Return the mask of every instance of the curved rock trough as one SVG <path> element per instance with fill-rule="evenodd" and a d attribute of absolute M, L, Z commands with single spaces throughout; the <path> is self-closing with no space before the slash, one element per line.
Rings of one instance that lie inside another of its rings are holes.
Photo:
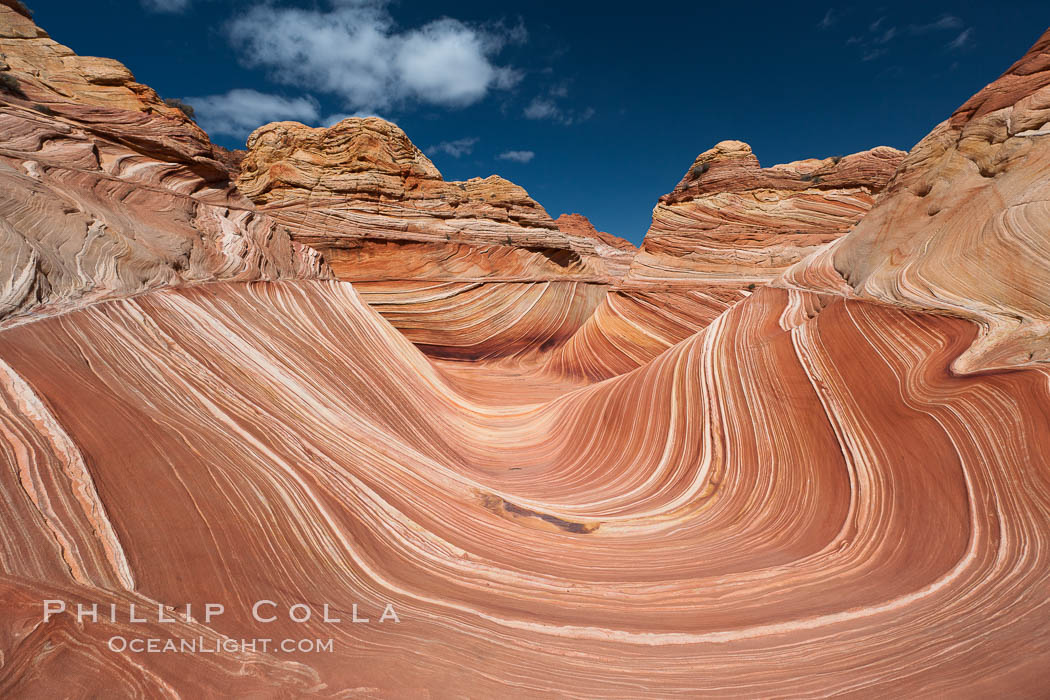
<path fill-rule="evenodd" d="M 114 62 L 77 57 L 0 0 L 0 46 L 7 89 L 0 97 L 0 697 L 656 698 L 685 697 L 1043 697 L 1050 663 L 1050 377 L 1046 331 L 1050 325 L 1050 35 L 905 155 L 890 149 L 762 168 L 745 143 L 725 142 L 701 155 L 675 190 L 660 201 L 641 251 L 573 216 L 553 220 L 524 190 L 498 177 L 447 183 L 398 127 L 378 119 L 348 120 L 326 130 L 283 122 L 258 129 L 241 164 L 214 148 L 199 129 Z M 114 652 L 113 638 L 194 639 L 213 653 Z M 228 646 L 249 638 L 331 640 L 323 653 Z M 97 621 L 77 614 L 77 604 L 100 606 Z"/>

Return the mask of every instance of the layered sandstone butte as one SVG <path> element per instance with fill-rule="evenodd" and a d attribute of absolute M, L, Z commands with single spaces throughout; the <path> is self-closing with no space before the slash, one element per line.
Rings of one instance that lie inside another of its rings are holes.
<path fill-rule="evenodd" d="M 295 122 L 278 122 L 260 128 L 251 135 L 237 182 L 239 189 L 263 209 L 290 228 L 295 238 L 321 251 L 341 280 L 366 281 L 398 279 L 448 281 L 480 280 L 491 281 L 579 280 L 608 283 L 617 276 L 620 250 L 590 231 L 562 231 L 545 210 L 520 187 L 496 175 L 459 182 L 445 182 L 437 169 L 398 126 L 377 117 L 349 118 L 329 128 L 311 128 Z M 606 269 L 605 253 L 614 256 L 613 270 Z"/>
<path fill-rule="evenodd" d="M 547 367 L 559 373 L 575 373 L 594 380 L 608 378 L 636 368 L 703 328 L 726 310 L 772 280 L 794 263 L 849 231 L 871 207 L 906 155 L 886 146 L 840 158 L 810 159 L 762 169 L 747 143 L 726 141 L 699 155 L 673 192 L 661 198 L 654 210 L 652 224 L 626 276 L 618 281 L 575 335 L 543 359 Z"/>
<path fill-rule="evenodd" d="M 652 224 L 631 269 L 625 286 L 699 286 L 738 288 L 769 282 L 791 265 L 850 230 L 872 206 L 878 193 L 885 188 L 906 154 L 886 146 L 842 157 L 806 160 L 762 168 L 747 143 L 726 140 L 698 156 L 692 166 L 671 193 L 662 197 L 653 212 Z"/>
<path fill-rule="evenodd" d="M 230 188 L 225 167 L 215 158 L 208 138 L 179 111 L 166 106 L 151 89 L 133 82 L 130 72 L 115 60 L 80 57 L 50 39 L 26 17 L 7 6 L 0 6 L 0 78 L 4 86 L 0 99 L 0 318 L 15 322 L 30 313 L 59 312 L 93 301 L 136 294 L 150 289 L 218 280 L 272 279 L 323 274 L 318 253 L 292 241 L 276 222 L 257 213 L 252 203 Z"/>
<path fill-rule="evenodd" d="M 237 182 L 240 189 L 271 217 L 289 229 L 293 239 L 321 252 L 337 277 L 350 282 L 386 318 L 432 356 L 463 359 L 511 357 L 536 347 L 551 347 L 565 342 L 591 314 L 609 284 L 625 274 L 632 254 L 612 237 L 581 226 L 564 230 L 520 187 L 498 176 L 446 183 L 435 166 L 396 125 L 376 117 L 347 119 L 329 128 L 313 128 L 292 122 L 271 123 L 252 133 Z"/>
<path fill-rule="evenodd" d="M 313 278 L 173 284 L 103 299 L 73 299 L 62 315 L 24 307 L 20 323 L 0 330 L 0 697 L 639 698 L 698 697 L 1042 697 L 1050 658 L 1050 470 L 1050 368 L 1039 357 L 964 375 L 951 368 L 990 342 L 1041 349 L 1036 335 L 992 333 L 995 315 L 1034 314 L 1050 286 L 1025 286 L 1030 274 L 1050 269 L 1050 214 L 1044 177 L 1050 138 L 1039 122 L 1050 75 L 1050 31 L 1024 59 L 916 147 L 873 211 L 859 226 L 658 355 L 603 381 L 593 381 L 571 352 L 558 354 L 561 368 L 516 366 L 505 359 L 436 361 L 362 299 L 355 282 Z M 61 182 L 97 176 L 95 207 L 162 195 L 186 180 L 183 167 L 131 154 L 144 173 L 173 172 L 143 185 L 77 165 Z M 120 218 L 144 245 L 185 224 L 183 208 L 158 206 L 147 221 Z M 199 642 L 206 653 L 113 651 L 112 637 Z M 239 645 L 247 639 L 331 640 L 331 651 L 292 651 Z M 978 278 L 961 253 L 973 245 L 988 255 L 991 271 Z M 1013 245 L 1033 258 L 1012 270 L 1002 258 Z M 499 333 L 500 316 L 474 318 L 477 333 Z M 52 253 L 75 267 L 83 248 L 72 244 Z M 252 617 L 255 601 L 274 601 L 270 623 Z M 64 600 L 67 610 L 43 619 L 48 599 Z M 77 615 L 77 604 L 98 605 L 98 619 Z M 288 614 L 297 603 L 313 610 L 303 623 Z M 224 605 L 224 613 L 206 621 L 205 603 Z M 29 108 L 5 96 L 4 113 Z M 23 211 L 0 210 L 4 227 Z M 389 604 L 400 621 L 379 619 Z"/>

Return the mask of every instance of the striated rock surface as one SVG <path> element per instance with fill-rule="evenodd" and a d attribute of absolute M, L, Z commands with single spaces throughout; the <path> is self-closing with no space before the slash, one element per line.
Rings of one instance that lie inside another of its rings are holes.
<path fill-rule="evenodd" d="M 0 332 L 0 697 L 640 698 L 703 697 L 1042 697 L 1050 664 L 1050 470 L 1050 364 L 1030 361 L 966 375 L 952 369 L 988 342 L 994 318 L 1037 311 L 1049 288 L 1029 281 L 1050 268 L 1050 212 L 1040 201 L 1050 140 L 1040 122 L 1050 32 L 1026 58 L 916 147 L 875 208 L 854 230 L 720 313 L 709 287 L 621 289 L 599 301 L 607 285 L 580 280 L 260 279 L 248 261 L 265 259 L 282 271 L 296 249 L 277 227 L 249 233 L 269 219 L 181 161 L 163 161 L 5 96 L 0 107 L 4 185 L 0 223 L 49 255 L 38 269 L 88 271 L 97 304 L 65 292 L 67 314 L 21 304 L 17 323 Z M 126 270 L 168 270 L 165 242 L 178 233 L 204 247 L 214 242 L 198 222 L 218 216 L 230 279 L 124 285 Z M 403 293 L 453 327 L 395 325 L 378 300 Z M 510 327 L 516 351 L 436 361 L 434 347 L 462 352 L 457 333 L 481 348 Z M 146 653 L 113 650 L 113 638 L 193 641 L 208 652 Z M 75 238 L 61 208 L 71 202 L 106 223 L 89 237 Z M 240 646 L 256 639 L 327 641 L 324 652 Z M 117 229 L 144 251 L 96 253 Z M 1004 347 L 1043 347 L 1015 330 L 993 337 Z M 970 271 L 969 244 L 988 254 L 988 274 Z M 265 623 L 252 615 L 255 601 L 272 601 L 275 618 Z M 21 267 L 0 268 L 5 290 L 18 287 Z M 43 600 L 64 600 L 67 609 L 44 620 Z M 1009 268 L 1002 258 L 1010 246 L 1030 257 Z M 944 207 L 917 220 L 914 199 Z M 77 613 L 77 604 L 100 607 L 97 621 Z M 309 620 L 291 619 L 296 604 L 311 608 Z M 222 613 L 206 620 L 207 603 L 223 605 Z M 410 170 L 427 164 L 390 154 Z M 360 284 L 391 284 L 359 295 Z"/>
<path fill-rule="evenodd" d="M 320 251 L 338 278 L 354 282 L 357 292 L 429 354 L 454 360 L 510 357 L 563 343 L 580 327 L 596 307 L 609 285 L 626 273 L 634 248 L 624 240 L 595 231 L 586 220 L 570 219 L 563 229 L 520 187 L 498 176 L 446 183 L 435 166 L 395 124 L 374 117 L 351 118 L 324 130 L 292 122 L 268 124 L 252 133 L 237 181 L 238 187 L 268 215 L 288 228 L 294 240 Z"/>
<path fill-rule="evenodd" d="M 324 274 L 319 254 L 291 240 L 276 222 L 258 214 L 251 202 L 232 190 L 206 136 L 177 110 L 166 107 L 151 89 L 133 82 L 130 73 L 116 61 L 80 57 L 50 39 L 25 16 L 0 5 L 0 50 L 4 55 L 2 71 L 9 89 L 0 93 L 0 318 L 12 323 L 33 314 L 61 312 L 106 298 L 131 295 L 155 288 L 212 281 L 311 277 Z"/>
<path fill-rule="evenodd" d="M 545 361 L 548 351 L 567 342 L 585 326 L 604 300 L 608 287 L 604 285 L 563 281 L 529 282 L 441 282 L 396 280 L 389 282 L 356 282 L 353 286 L 363 299 L 428 355 L 438 358 L 461 360 L 497 360 L 505 358 L 532 366 Z"/>
<path fill-rule="evenodd" d="M 911 151 L 881 201 L 852 232 L 820 256 L 797 265 L 785 277 L 784 285 L 821 289 L 910 308 L 960 316 L 977 322 L 982 329 L 979 339 L 953 365 L 954 370 L 966 373 L 1028 365 L 1050 361 L 1050 268 L 1047 264 L 1050 226 L 1050 56 L 1050 35 L 1046 35 L 1003 76 L 969 100 Z"/>
<path fill-rule="evenodd" d="M 121 144 L 143 155 L 189 167 L 200 177 L 210 182 L 227 180 L 228 170 L 216 155 L 206 134 L 178 109 L 166 105 L 152 89 L 135 81 L 131 71 L 114 59 L 77 56 L 71 49 L 54 41 L 29 18 L 9 6 L 0 5 L 0 52 L 3 56 L 0 72 L 17 85 L 0 92 L 3 96 L 21 98 L 33 108 L 57 118 L 76 121 L 79 127 L 92 134 Z"/>
<path fill-rule="evenodd" d="M 1050 652 L 1043 602 L 1050 593 L 1050 550 L 1035 545 L 1050 533 L 1050 484 L 1041 457 L 1050 446 L 1048 415 L 1030 408 L 1050 401 L 1050 375 L 1043 370 L 976 378 L 953 377 L 947 366 L 975 335 L 967 321 L 766 287 L 694 336 L 632 373 L 578 389 L 550 386 L 542 400 L 533 381 L 444 374 L 361 301 L 347 283 L 307 281 L 206 286 L 156 292 L 0 332 L 3 433 L 7 446 L 1 619 L 5 695 L 57 695 L 82 675 L 113 691 L 203 696 L 244 692 L 342 697 L 349 688 L 369 688 L 365 696 L 613 697 L 629 684 L 631 697 L 813 694 L 1038 695 Z M 214 654 L 128 656 L 105 648 L 112 636 L 333 639 L 332 653 Z M 227 611 L 209 624 L 129 625 L 127 604 L 177 606 L 222 602 Z M 41 624 L 41 598 L 120 604 L 120 622 L 80 623 L 68 612 Z M 255 600 L 315 604 L 309 623 L 253 621 Z M 43 673 L 58 649 L 83 660 L 63 673 Z M 342 623 L 323 623 L 320 603 L 328 603 Z M 401 622 L 376 621 L 389 603 Z M 349 623 L 352 604 L 371 624 Z"/>
<path fill-rule="evenodd" d="M 580 214 L 563 214 L 554 220 L 560 231 L 575 237 L 589 238 L 597 240 L 596 248 L 606 264 L 606 268 L 612 276 L 619 278 L 626 274 L 634 257 L 637 252 L 637 248 L 627 240 L 605 232 L 598 231 L 586 217 Z"/>
<path fill-rule="evenodd" d="M 705 286 L 698 289 L 682 288 L 668 291 L 657 289 L 610 289 L 575 333 L 563 343 L 528 356 L 528 360 L 554 376 L 581 378 L 594 381 L 610 378 L 635 369 L 649 362 L 673 346 L 700 331 L 741 298 L 746 298 L 751 292 L 723 293 Z"/>
<path fill-rule="evenodd" d="M 294 238 L 322 251 L 341 280 L 364 281 L 399 279 L 454 281 L 538 281 L 566 279 L 607 283 L 623 273 L 622 250 L 591 232 L 563 232 L 542 207 L 520 187 L 496 175 L 459 182 L 445 182 L 435 166 L 396 125 L 376 117 L 349 118 L 329 128 L 313 128 L 289 121 L 264 126 L 252 133 L 237 182 L 240 191 L 289 228 Z M 612 266 L 606 264 L 605 255 L 612 257 Z"/>
<path fill-rule="evenodd" d="M 652 223 L 624 286 L 710 285 L 737 290 L 750 284 L 764 284 L 817 248 L 845 234 L 867 212 L 906 154 L 885 146 L 839 158 L 811 159 L 763 168 L 746 143 L 726 140 L 700 155 L 672 193 L 663 196 L 654 210 Z"/>
<path fill-rule="evenodd" d="M 842 236 L 868 211 L 906 154 L 885 146 L 840 158 L 812 159 L 763 168 L 746 143 L 728 140 L 701 154 L 674 190 L 661 198 L 653 213 L 653 222 L 626 276 L 618 282 L 574 337 L 543 359 L 549 369 L 579 374 L 591 379 L 607 378 L 642 365 L 699 330 L 811 252 Z"/>

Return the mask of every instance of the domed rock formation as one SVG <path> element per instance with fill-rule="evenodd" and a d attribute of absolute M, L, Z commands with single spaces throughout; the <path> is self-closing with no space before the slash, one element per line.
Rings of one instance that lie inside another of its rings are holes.
<path fill-rule="evenodd" d="M 606 267 L 597 237 L 562 232 L 542 207 L 521 188 L 496 175 L 459 182 L 445 182 L 435 166 L 396 125 L 376 117 L 350 118 L 328 128 L 313 128 L 289 121 L 263 126 L 251 135 L 238 182 L 239 190 L 291 229 L 293 237 L 321 251 L 341 279 L 360 282 L 392 279 L 458 281 L 523 281 L 570 280 L 610 283 L 616 275 Z"/>
<path fill-rule="evenodd" d="M 293 239 L 320 251 L 338 278 L 349 281 L 385 317 L 427 352 L 438 357 L 479 359 L 513 356 L 535 347 L 560 345 L 580 327 L 601 299 L 607 286 L 626 273 L 630 253 L 593 232 L 577 228 L 563 231 L 522 188 L 498 176 L 445 183 L 437 169 L 398 126 L 376 117 L 347 119 L 329 128 L 313 128 L 292 122 L 270 123 L 251 134 L 237 186 L 270 216 L 288 228 Z"/>
<path fill-rule="evenodd" d="M 625 282 L 624 287 L 689 285 L 703 284 L 730 289 L 766 283 L 817 248 L 845 234 L 869 210 L 906 155 L 886 146 L 839 158 L 811 159 L 763 168 L 746 143 L 728 140 L 699 155 L 673 192 L 661 198 L 653 213 L 653 221 Z"/>

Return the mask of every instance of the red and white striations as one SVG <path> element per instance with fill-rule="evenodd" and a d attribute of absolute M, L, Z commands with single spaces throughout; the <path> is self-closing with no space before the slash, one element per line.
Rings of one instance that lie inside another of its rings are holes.
<path fill-rule="evenodd" d="M 1047 232 L 1050 221 L 1050 77 L 1050 37 L 1045 36 L 1002 77 L 969 100 L 913 148 L 881 201 L 853 232 L 820 256 L 792 268 L 784 283 L 802 288 L 830 289 L 859 298 L 971 319 L 981 327 L 980 338 L 952 366 L 959 373 L 1029 365 L 1050 361 L 1050 272 Z"/>
<path fill-rule="evenodd" d="M 0 92 L 0 318 L 9 322 L 70 309 L 93 301 L 136 294 L 150 289 L 224 279 L 241 280 L 325 276 L 318 252 L 294 242 L 276 222 L 256 212 L 254 205 L 232 189 L 206 135 L 180 112 L 165 105 L 151 89 L 133 82 L 129 71 L 114 60 L 78 57 L 8 6 L 0 4 L 0 75 L 6 88 Z"/>
<path fill-rule="evenodd" d="M 841 158 L 811 159 L 762 169 L 747 143 L 726 140 L 700 155 L 673 192 L 661 198 L 654 210 L 652 224 L 626 276 L 615 285 L 574 337 L 542 358 L 547 370 L 601 380 L 636 368 L 703 328 L 726 310 L 781 274 L 787 267 L 848 231 L 870 208 L 906 154 L 885 146 Z"/>
<path fill-rule="evenodd" d="M 650 360 L 638 355 L 638 367 L 597 383 L 566 354 L 559 374 L 514 369 L 508 362 L 435 362 L 365 301 L 350 281 L 311 279 L 176 285 L 88 304 L 59 315 L 30 314 L 0 335 L 0 697 L 616 697 L 1040 697 L 1050 659 L 1050 478 L 1045 457 L 1050 447 L 1050 368 L 1035 360 L 1016 370 L 958 374 L 951 367 L 990 337 L 980 320 L 1046 300 L 1046 286 L 1021 294 L 1004 267 L 977 286 L 961 256 L 910 210 L 910 184 L 943 178 L 923 200 L 966 228 L 1005 217 L 1013 243 L 1050 268 L 1050 209 L 1037 205 L 1050 139 L 1030 116 L 1024 130 L 994 145 L 1001 201 L 972 188 L 970 166 L 955 159 L 970 143 L 945 126 L 917 147 L 873 215 L 897 225 L 863 225 Z M 963 110 L 965 125 L 1006 110 L 1012 126 L 1050 83 L 1049 32 L 1022 65 L 987 90 L 983 107 Z M 250 638 L 333 640 L 326 653 L 225 650 L 204 654 L 114 652 L 112 637 L 204 640 L 206 646 Z M 896 264 L 897 226 L 928 242 L 893 273 L 878 260 L 880 249 Z M 181 209 L 159 209 L 134 231 L 144 245 L 162 236 Z M 277 603 L 277 620 L 253 620 L 252 604 L 262 599 Z M 69 609 L 43 622 L 44 599 L 67 600 Z M 77 620 L 76 603 L 99 604 L 99 621 Z M 289 620 L 289 607 L 302 602 L 315 611 L 306 623 Z M 858 282 L 864 245 L 879 263 Z M 931 254 L 942 254 L 922 285 L 914 282 Z M 1037 336 L 999 335 L 1002 343 L 1035 345 Z M 204 603 L 224 604 L 223 614 L 205 622 Z M 956 220 L 975 198 L 988 209 Z M 151 622 L 129 622 L 131 603 Z M 401 621 L 378 621 L 388 603 Z M 157 623 L 158 602 L 174 621 Z M 959 201 L 954 183 L 973 195 Z"/>
<path fill-rule="evenodd" d="M 654 210 L 652 224 L 623 286 L 710 286 L 733 290 L 768 282 L 819 247 L 837 239 L 855 225 L 871 207 L 877 194 L 885 187 L 906 154 L 885 146 L 839 158 L 811 159 L 763 168 L 746 143 L 726 140 L 698 156 L 690 169 L 671 193 L 662 197 Z"/>
<path fill-rule="evenodd" d="M 285 121 L 261 127 L 251 135 L 237 182 L 240 189 L 269 215 L 287 227 L 294 239 L 320 251 L 338 278 L 350 281 L 388 320 L 431 355 L 448 358 L 477 359 L 513 356 L 528 348 L 557 346 L 571 336 L 598 305 L 607 286 L 626 273 L 631 254 L 617 238 L 578 226 L 564 230 L 520 187 L 498 176 L 446 183 L 435 166 L 396 125 L 378 118 L 349 118 L 325 130 Z"/>

